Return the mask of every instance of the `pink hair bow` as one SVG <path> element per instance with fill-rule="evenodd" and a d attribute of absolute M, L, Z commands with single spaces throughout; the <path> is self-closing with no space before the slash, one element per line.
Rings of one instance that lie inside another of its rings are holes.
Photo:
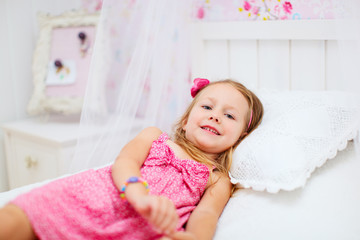
<path fill-rule="evenodd" d="M 191 88 L 191 96 L 194 98 L 199 91 L 211 82 L 207 79 L 200 78 L 196 78 L 195 80 L 194 78 L 194 83 L 192 87 Z"/>

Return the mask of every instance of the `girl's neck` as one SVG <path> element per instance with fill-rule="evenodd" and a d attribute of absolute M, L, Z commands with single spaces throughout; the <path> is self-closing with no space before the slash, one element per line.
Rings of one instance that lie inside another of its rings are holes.
<path fill-rule="evenodd" d="M 211 153 L 207 153 L 203 152 L 204 155 L 211 161 L 216 162 L 217 158 L 218 158 L 219 154 Z"/>
<path fill-rule="evenodd" d="M 216 162 L 219 155 L 220 154 L 217 154 L 207 153 L 203 151 L 195 146 L 189 141 L 187 141 L 184 143 L 183 144 L 176 141 L 173 142 L 175 143 L 194 160 L 200 162 L 204 163 L 204 160 L 207 164 L 205 165 L 209 165 L 210 162 L 212 166 Z"/>

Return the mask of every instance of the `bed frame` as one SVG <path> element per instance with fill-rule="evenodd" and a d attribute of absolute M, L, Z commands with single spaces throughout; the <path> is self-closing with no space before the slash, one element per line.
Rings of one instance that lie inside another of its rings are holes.
<path fill-rule="evenodd" d="M 337 31 L 344 21 L 334 20 L 292 20 L 294 21 L 214 22 L 203 22 L 195 23 L 192 27 L 193 34 L 192 45 L 192 69 L 194 77 L 206 77 L 213 80 L 225 78 L 233 78 L 243 83 L 250 88 L 265 88 L 285 90 L 351 90 L 354 86 L 354 81 L 339 81 L 343 71 L 339 60 L 340 56 Z M 351 32 L 346 35 L 342 34 L 340 38 L 349 40 L 356 38 Z M 350 40 L 348 44 L 354 44 Z"/>

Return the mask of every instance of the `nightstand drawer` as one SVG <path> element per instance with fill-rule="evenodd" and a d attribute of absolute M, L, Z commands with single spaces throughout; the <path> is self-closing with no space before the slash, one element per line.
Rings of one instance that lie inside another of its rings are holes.
<path fill-rule="evenodd" d="M 4 130 L 4 138 L 6 158 L 9 185 L 10 189 L 25 185 L 58 177 L 66 173 L 69 169 L 70 164 L 75 151 L 79 123 L 63 122 L 44 122 L 34 119 L 28 119 L 1 125 Z"/>
<path fill-rule="evenodd" d="M 58 176 L 58 168 L 57 149 L 46 146 L 28 141 L 15 137 L 11 138 L 14 156 L 10 164 L 13 164 L 12 171 L 8 173 L 11 177 L 10 178 L 10 184 L 11 188 L 18 187 L 23 185 L 45 180 L 51 178 Z"/>

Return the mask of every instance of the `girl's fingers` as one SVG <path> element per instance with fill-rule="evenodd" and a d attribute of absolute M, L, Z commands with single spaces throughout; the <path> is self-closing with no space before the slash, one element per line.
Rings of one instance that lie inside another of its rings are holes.
<path fill-rule="evenodd" d="M 164 233 L 169 234 L 173 233 L 176 229 L 176 228 L 178 221 L 178 216 L 173 205 L 174 204 L 169 205 L 166 211 L 167 213 L 167 214 L 160 223 L 159 228 L 162 229 Z"/>
<path fill-rule="evenodd" d="M 160 196 L 155 198 L 157 199 L 152 203 L 151 208 L 151 214 L 149 220 L 156 228 L 162 232 L 164 232 L 169 233 L 174 231 L 176 227 L 178 219 L 174 204 L 173 205 L 172 201 L 165 197 Z"/>
<path fill-rule="evenodd" d="M 164 236 L 159 239 L 160 240 L 170 240 L 172 239 L 166 236 Z"/>
<path fill-rule="evenodd" d="M 174 232 L 176 228 L 178 221 L 178 216 L 174 205 L 172 201 L 166 197 L 162 196 L 151 196 L 149 195 L 143 198 L 137 199 L 132 203 L 135 209 L 155 227 L 160 233 L 170 234 Z"/>
<path fill-rule="evenodd" d="M 134 203 L 134 208 L 144 217 L 148 219 L 151 213 L 151 208 L 150 203 L 147 198 L 144 198 Z"/>
<path fill-rule="evenodd" d="M 151 218 L 150 218 L 152 223 L 158 228 L 160 227 L 162 221 L 164 221 L 169 213 L 168 214 L 169 208 L 169 203 L 165 200 L 168 200 L 164 197 L 161 196 L 157 197 L 157 200 L 153 206 L 154 208 L 152 209 Z M 163 229 L 158 229 L 161 230 Z"/>

